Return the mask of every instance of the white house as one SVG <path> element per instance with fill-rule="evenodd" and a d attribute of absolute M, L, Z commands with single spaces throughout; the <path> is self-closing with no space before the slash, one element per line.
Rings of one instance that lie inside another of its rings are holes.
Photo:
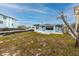
<path fill-rule="evenodd" d="M 63 34 L 62 29 L 62 25 L 58 25 L 46 24 L 41 25 L 39 24 L 35 24 L 34 27 L 34 31 L 37 32 L 45 34 Z"/>
<path fill-rule="evenodd" d="M 0 15 L 0 28 L 17 28 L 16 23 L 16 19 L 12 17 L 1 14 Z"/>

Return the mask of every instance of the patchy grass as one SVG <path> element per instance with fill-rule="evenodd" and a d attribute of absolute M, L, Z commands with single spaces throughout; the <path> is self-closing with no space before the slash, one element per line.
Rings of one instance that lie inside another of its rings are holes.
<path fill-rule="evenodd" d="M 51 34 L 49 35 L 41 34 L 33 32 L 25 32 L 21 33 L 18 33 L 10 35 L 4 36 L 5 37 L 0 37 L 0 55 L 10 55 L 14 56 L 12 55 L 21 56 L 29 56 L 27 55 L 33 56 L 31 55 L 36 56 L 38 55 L 43 56 L 62 56 L 60 55 L 67 56 L 75 56 L 73 55 L 78 56 L 79 56 L 79 48 L 74 48 L 75 41 L 70 35 L 66 34 L 60 35 L 62 34 Z"/>

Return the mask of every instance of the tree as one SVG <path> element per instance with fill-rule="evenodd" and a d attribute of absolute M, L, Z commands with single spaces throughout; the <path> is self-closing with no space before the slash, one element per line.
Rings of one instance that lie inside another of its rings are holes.
<path fill-rule="evenodd" d="M 76 40 L 75 47 L 79 47 L 79 26 L 77 29 L 78 37 L 74 31 L 74 29 L 70 26 L 66 20 L 66 17 L 65 19 L 66 16 L 65 17 L 63 12 L 61 12 L 61 16 L 57 18 L 61 18 L 65 24 L 72 33 L 76 38 Z"/>
<path fill-rule="evenodd" d="M 79 47 L 79 26 L 78 24 L 77 30 L 78 36 L 76 40 L 75 47 Z"/>
<path fill-rule="evenodd" d="M 75 23 L 73 23 L 71 24 L 72 28 L 75 28 Z"/>

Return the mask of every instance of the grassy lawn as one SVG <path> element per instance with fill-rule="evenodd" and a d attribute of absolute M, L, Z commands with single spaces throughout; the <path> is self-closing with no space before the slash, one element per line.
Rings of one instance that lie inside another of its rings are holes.
<path fill-rule="evenodd" d="M 62 56 L 60 55 L 67 56 L 72 56 L 76 55 L 74 56 L 78 55 L 79 57 L 79 48 L 74 48 L 75 41 L 70 35 L 66 34 L 60 35 L 62 34 L 51 34 L 49 35 L 41 34 L 33 32 L 25 32 L 21 33 L 18 33 L 9 35 L 2 37 L 0 37 L 0 55 L 12 55 L 13 56 L 14 55 L 21 56 L 19 55 L 24 56 L 29 56 L 27 55 L 32 56 L 32 55 L 35 56 L 39 55 L 42 56 L 40 55 L 45 56 Z"/>

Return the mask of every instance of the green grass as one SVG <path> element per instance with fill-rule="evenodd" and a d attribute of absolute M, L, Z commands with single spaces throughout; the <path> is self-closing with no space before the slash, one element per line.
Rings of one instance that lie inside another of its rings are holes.
<path fill-rule="evenodd" d="M 0 37 L 0 55 L 4 55 L 5 53 L 9 53 L 9 55 L 26 56 L 30 55 L 31 57 L 33 55 L 34 56 L 38 55 L 43 56 L 79 56 L 79 48 L 74 48 L 75 41 L 70 35 L 66 34 L 60 35 L 62 34 L 51 34 L 49 35 L 41 34 L 33 32 L 25 32 L 21 33 L 18 33 L 10 35 L 4 36 L 5 37 Z"/>

